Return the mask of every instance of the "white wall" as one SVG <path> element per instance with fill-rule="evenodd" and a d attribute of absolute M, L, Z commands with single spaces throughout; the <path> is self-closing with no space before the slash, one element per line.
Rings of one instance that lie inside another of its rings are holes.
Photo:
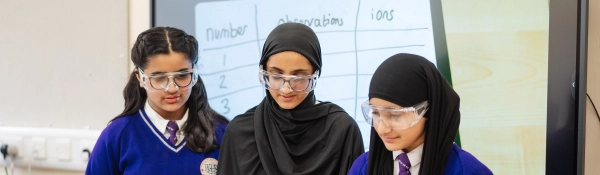
<path fill-rule="evenodd" d="M 128 31 L 128 2 L 121 0 L 43 0 L 1 0 L 0 5 L 0 73 L 1 77 L 0 90 L 0 125 L 71 128 L 78 128 L 89 126 L 93 129 L 102 129 L 110 119 L 119 114 L 123 107 L 123 102 L 121 93 L 127 79 Z"/>
<path fill-rule="evenodd" d="M 53 169 L 56 162 L 55 154 L 49 154 L 46 160 L 35 160 L 31 170 L 17 164 L 14 173 L 19 174 L 59 175 L 80 174 L 83 164 L 76 154 L 80 148 L 78 144 L 83 140 L 93 139 L 106 126 L 107 122 L 123 110 L 123 102 L 122 92 L 130 71 L 129 51 L 138 34 L 150 27 L 150 2 L 145 0 L 0 0 L 0 78 L 0 131 L 11 131 L 23 129 L 52 132 L 67 129 L 74 132 L 87 133 L 82 136 L 55 136 L 48 134 L 37 136 L 46 138 L 48 151 L 56 147 L 55 141 L 59 137 L 70 140 L 72 144 L 73 159 L 69 163 L 79 166 L 68 169 Z M 13 132 L 0 132 L 0 142 L 11 142 L 19 141 L 23 153 L 28 156 L 31 149 L 32 132 L 20 135 Z M 18 162 L 26 162 L 33 159 L 22 156 Z M 0 160 L 0 168 L 4 169 L 4 162 Z M 43 167 L 51 169 L 39 169 Z"/>

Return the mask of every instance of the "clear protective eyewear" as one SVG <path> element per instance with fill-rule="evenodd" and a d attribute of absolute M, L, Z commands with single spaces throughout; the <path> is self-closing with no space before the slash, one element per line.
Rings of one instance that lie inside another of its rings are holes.
<path fill-rule="evenodd" d="M 164 73 L 159 74 L 155 75 L 146 75 L 141 68 L 137 68 L 141 79 L 145 89 L 149 91 L 159 91 L 161 90 L 168 91 L 172 83 L 175 85 L 176 90 L 184 89 L 188 87 L 192 86 L 197 82 L 198 78 L 198 72 L 194 69 L 176 72 Z"/>
<path fill-rule="evenodd" d="M 287 85 L 292 91 L 299 92 L 309 93 L 311 91 L 316 87 L 316 83 L 319 75 L 319 70 L 315 71 L 315 73 L 311 75 L 305 76 L 287 75 L 283 74 L 271 73 L 263 70 L 261 65 L 259 72 L 259 79 L 261 83 L 266 89 L 273 90 L 281 90 Z"/>
<path fill-rule="evenodd" d="M 396 129 L 407 129 L 413 126 L 419 122 L 428 109 L 428 102 L 426 101 L 420 103 L 414 106 L 410 107 L 386 107 L 376 106 L 370 105 L 368 100 L 361 105 L 361 106 L 364 117 L 368 124 L 372 125 L 373 127 L 377 127 L 381 123 L 382 123 L 389 128 Z"/>

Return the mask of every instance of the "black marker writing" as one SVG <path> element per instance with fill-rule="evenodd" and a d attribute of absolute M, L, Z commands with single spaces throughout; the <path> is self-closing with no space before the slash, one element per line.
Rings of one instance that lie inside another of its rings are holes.
<path fill-rule="evenodd" d="M 374 9 L 373 8 L 371 14 L 372 20 L 377 20 L 386 19 L 388 21 L 392 21 L 394 17 L 393 18 L 393 14 L 394 10 L 393 9 L 388 12 L 387 10 L 381 11 L 383 10 L 379 10 L 375 13 Z"/>
<path fill-rule="evenodd" d="M 216 29 L 210 28 L 206 29 L 206 37 L 207 41 L 217 40 L 222 39 L 235 38 L 239 36 L 243 36 L 247 27 L 247 25 L 241 26 L 234 28 L 230 22 L 229 25 L 229 29 L 225 28 L 221 29 Z"/>
<path fill-rule="evenodd" d="M 291 21 L 287 14 L 284 20 L 283 18 L 279 19 L 278 24 L 282 24 L 288 22 L 302 23 L 310 27 L 318 27 L 335 26 L 335 25 L 339 26 L 343 26 L 343 18 L 337 18 L 331 17 L 331 13 L 327 15 L 323 15 L 323 18 L 319 18 L 301 19 L 295 18 Z"/>

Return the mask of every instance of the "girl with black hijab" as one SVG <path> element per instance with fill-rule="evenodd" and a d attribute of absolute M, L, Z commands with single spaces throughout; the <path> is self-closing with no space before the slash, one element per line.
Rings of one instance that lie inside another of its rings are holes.
<path fill-rule="evenodd" d="M 472 155 L 458 147 L 453 141 L 457 133 L 460 121 L 459 96 L 431 62 L 420 56 L 409 54 L 397 54 L 384 61 L 376 70 L 371 80 L 368 97 L 370 99 L 361 105 L 365 119 L 372 125 L 369 152 L 363 154 L 353 164 L 349 174 L 390 175 L 394 174 L 405 175 L 413 174 L 432 175 L 448 174 L 465 175 L 482 175 L 493 174 L 489 169 Z"/>
<path fill-rule="evenodd" d="M 266 96 L 259 105 L 234 118 L 228 126 L 223 139 L 217 172 L 221 175 L 256 174 L 284 175 L 293 174 L 335 174 L 346 175 L 355 159 L 364 152 L 363 141 L 357 123 L 340 107 L 332 103 L 317 101 L 313 91 L 315 87 L 322 68 L 320 44 L 316 35 L 308 26 L 297 23 L 286 23 L 278 26 L 269 34 L 263 48 L 262 55 L 259 65 L 259 75 L 260 81 L 266 89 Z"/>

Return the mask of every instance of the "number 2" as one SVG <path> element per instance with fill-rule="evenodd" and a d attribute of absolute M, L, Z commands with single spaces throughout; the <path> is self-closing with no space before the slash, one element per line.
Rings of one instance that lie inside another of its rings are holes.
<path fill-rule="evenodd" d="M 220 88 L 222 89 L 226 89 L 227 87 L 223 85 L 225 80 L 225 75 L 221 75 L 220 77 L 222 81 L 221 80 Z"/>

